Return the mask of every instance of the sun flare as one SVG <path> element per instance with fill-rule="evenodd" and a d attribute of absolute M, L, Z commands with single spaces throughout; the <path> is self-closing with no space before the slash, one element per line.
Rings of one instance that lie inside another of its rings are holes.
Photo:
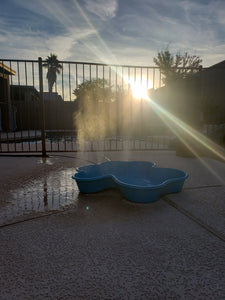
<path fill-rule="evenodd" d="M 148 94 L 147 95 L 147 91 L 146 87 L 141 86 L 143 85 L 137 84 L 135 84 L 131 86 L 133 97 L 137 99 L 146 98 Z"/>
<path fill-rule="evenodd" d="M 147 81 L 143 79 L 141 82 L 141 80 L 137 80 L 133 82 L 130 81 L 129 83 L 132 91 L 133 97 L 137 99 L 147 99 L 148 97 L 148 90 L 152 88 L 152 85 L 150 81 L 147 84 Z"/>

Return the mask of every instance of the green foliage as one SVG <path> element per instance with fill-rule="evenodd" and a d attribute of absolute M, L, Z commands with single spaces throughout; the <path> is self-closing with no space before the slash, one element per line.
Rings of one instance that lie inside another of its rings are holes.
<path fill-rule="evenodd" d="M 96 102 L 111 102 L 115 100 L 115 96 L 112 90 L 112 88 L 109 84 L 107 80 L 103 79 L 97 79 L 93 80 L 89 80 L 85 81 L 78 86 L 72 93 L 76 96 L 76 100 L 81 101 L 86 101 L 91 102 L 89 101 Z"/>
<path fill-rule="evenodd" d="M 163 79 L 163 83 L 166 84 L 170 83 L 178 79 L 186 78 L 187 77 L 194 73 L 198 72 L 202 61 L 199 57 L 194 55 L 190 55 L 186 52 L 183 54 L 178 53 L 174 55 L 168 49 L 160 51 L 157 55 L 157 57 L 153 58 L 154 63 L 161 69 L 161 72 L 164 77 Z"/>
<path fill-rule="evenodd" d="M 55 83 L 57 78 L 57 74 L 60 74 L 62 67 L 62 66 L 59 62 L 56 55 L 52 53 L 50 53 L 50 56 L 47 56 L 46 61 L 46 63 L 43 63 L 43 67 L 47 68 L 48 69 L 46 77 L 48 80 L 49 92 L 52 92 L 52 88 L 54 84 Z"/>

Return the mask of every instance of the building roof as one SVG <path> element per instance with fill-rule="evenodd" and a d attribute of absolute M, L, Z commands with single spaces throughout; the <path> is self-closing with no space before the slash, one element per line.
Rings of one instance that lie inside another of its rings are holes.
<path fill-rule="evenodd" d="M 54 100 L 59 101 L 63 101 L 62 96 L 60 95 L 56 92 L 50 92 L 52 93 L 48 92 L 44 92 L 43 94 L 44 100 L 51 100 L 49 101 L 53 100 L 56 101 Z"/>
<path fill-rule="evenodd" d="M 216 69 L 225 68 L 225 60 L 222 61 L 207 68 L 205 69 Z"/>
<path fill-rule="evenodd" d="M 10 85 L 10 88 L 16 90 L 28 91 L 33 92 L 38 95 L 39 95 L 39 93 L 35 87 L 34 86 L 24 85 Z"/>
<path fill-rule="evenodd" d="M 5 75 L 16 75 L 16 72 L 9 67 L 0 62 L 0 73 L 1 73 Z"/>

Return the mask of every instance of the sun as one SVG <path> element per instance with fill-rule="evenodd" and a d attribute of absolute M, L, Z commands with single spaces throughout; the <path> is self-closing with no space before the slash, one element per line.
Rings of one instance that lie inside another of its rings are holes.
<path fill-rule="evenodd" d="M 139 81 L 141 80 L 138 80 L 134 82 L 129 82 L 132 92 L 134 98 L 139 99 L 148 99 L 148 90 L 153 87 L 151 82 L 148 82 L 148 84 L 146 80 Z"/>
<path fill-rule="evenodd" d="M 148 95 L 148 92 L 146 86 L 141 85 L 140 83 L 136 83 L 132 85 L 131 84 L 132 93 L 134 98 L 139 99 L 143 98 L 146 99 Z"/>

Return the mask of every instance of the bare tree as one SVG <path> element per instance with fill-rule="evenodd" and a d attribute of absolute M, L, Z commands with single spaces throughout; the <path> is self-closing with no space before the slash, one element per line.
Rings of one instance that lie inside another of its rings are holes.
<path fill-rule="evenodd" d="M 186 52 L 184 54 L 178 53 L 174 55 L 167 49 L 159 52 L 158 52 L 157 56 L 153 58 L 154 63 L 161 69 L 161 73 L 162 73 L 164 77 L 163 79 L 163 83 L 167 84 L 175 80 L 182 78 L 184 78 L 198 71 L 201 66 L 202 65 L 200 65 L 202 61 L 199 57 L 200 56 L 190 55 Z"/>

